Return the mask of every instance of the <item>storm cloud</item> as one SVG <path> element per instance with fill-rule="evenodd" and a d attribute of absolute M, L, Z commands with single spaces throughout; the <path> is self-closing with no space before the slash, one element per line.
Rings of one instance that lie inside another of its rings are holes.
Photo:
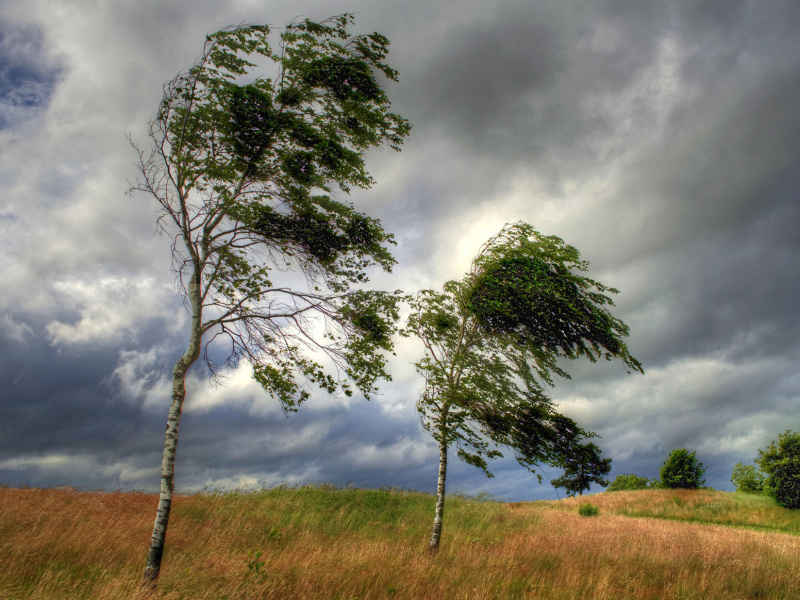
<path fill-rule="evenodd" d="M 654 478 L 670 450 L 686 446 L 708 467 L 708 485 L 727 490 L 734 463 L 751 461 L 779 432 L 800 428 L 800 234 L 800 41 L 800 6 L 795 2 L 709 1 L 481 2 L 244 2 L 68 3 L 10 0 L 0 8 L 0 243 L 4 259 L 0 264 L 0 482 L 12 485 L 72 485 L 92 489 L 157 489 L 172 366 L 185 349 L 188 323 L 170 268 L 170 236 L 156 234 L 154 200 L 124 194 L 137 173 L 126 133 L 143 144 L 164 83 L 194 62 L 207 33 L 242 22 L 284 25 L 300 14 L 316 20 L 346 11 L 356 12 L 356 32 L 380 31 L 392 41 L 389 63 L 400 71 L 400 82 L 386 85 L 395 110 L 415 125 L 402 152 L 374 152 L 367 165 L 377 184 L 350 196 L 356 208 L 380 219 L 397 240 L 395 272 L 375 275 L 375 285 L 411 292 L 460 277 L 483 242 L 508 222 L 522 220 L 577 247 L 590 263 L 589 276 L 619 289 L 614 311 L 631 329 L 628 346 L 645 367 L 645 375 L 628 375 L 619 363 L 563 363 L 572 376 L 550 391 L 562 411 L 601 436 L 597 444 L 613 459 L 611 476 L 630 472 Z M 178 490 L 288 482 L 318 482 L 435 490 L 437 451 L 414 411 L 421 382 L 411 363 L 423 352 L 414 342 L 402 339 L 381 395 L 372 401 L 315 396 L 296 414 L 286 416 L 241 366 L 216 388 L 199 362 L 191 371 L 177 460 Z M 451 461 L 448 487 L 472 493 L 484 490 L 511 501 L 558 496 L 509 457 L 494 462 L 491 481 L 471 467 Z"/>

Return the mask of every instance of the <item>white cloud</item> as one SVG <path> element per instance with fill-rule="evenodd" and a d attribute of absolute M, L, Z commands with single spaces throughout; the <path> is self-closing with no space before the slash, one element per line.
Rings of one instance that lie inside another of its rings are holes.
<path fill-rule="evenodd" d="M 58 453 L 51 453 L 42 456 L 22 457 L 13 458 L 0 461 L 0 469 L 5 470 L 20 470 L 32 467 L 46 471 L 54 472 L 68 467 L 71 469 L 76 468 L 80 469 L 90 466 L 93 460 L 90 455 L 70 455 Z"/>
<path fill-rule="evenodd" d="M 46 329 L 52 345 L 62 345 L 121 342 L 128 336 L 135 335 L 143 323 L 158 317 L 165 319 L 171 332 L 180 332 L 184 323 L 183 311 L 177 314 L 165 313 L 165 308 L 171 305 L 175 294 L 173 290 L 164 285 L 157 286 L 151 278 L 135 279 L 123 276 L 102 276 L 95 280 L 66 279 L 51 284 L 62 305 L 71 307 L 79 313 L 78 321 L 70 323 L 53 320 L 47 324 Z"/>
<path fill-rule="evenodd" d="M 200 414 L 208 413 L 219 407 L 233 408 L 246 411 L 253 416 L 263 416 L 281 413 L 279 402 L 266 394 L 263 388 L 252 377 L 253 372 L 251 366 L 243 360 L 235 369 L 226 371 L 220 385 L 215 387 L 210 385 L 208 379 L 202 379 L 190 371 L 187 381 L 187 391 L 185 411 Z"/>
<path fill-rule="evenodd" d="M 109 378 L 116 380 L 122 389 L 122 398 L 131 403 L 137 403 L 147 410 L 158 409 L 169 406 L 172 390 L 172 380 L 164 373 L 169 371 L 169 359 L 167 347 L 155 346 L 143 351 L 135 350 L 119 350 L 119 362 Z"/>
<path fill-rule="evenodd" d="M 12 340 L 23 343 L 26 341 L 26 337 L 33 335 L 33 329 L 27 324 L 23 322 L 17 322 L 7 313 L 0 320 L 0 329 Z"/>
<path fill-rule="evenodd" d="M 271 472 L 267 471 L 252 475 L 239 474 L 227 477 L 205 477 L 201 483 L 181 487 L 181 493 L 193 493 L 201 491 L 212 491 L 216 490 L 223 491 L 242 490 L 240 491 L 257 490 L 263 487 L 270 487 L 285 484 L 290 486 L 307 484 L 319 481 L 318 476 L 320 470 L 313 468 L 308 468 L 299 473 L 283 474 L 278 471 Z"/>
<path fill-rule="evenodd" d="M 634 374 L 607 381 L 565 382 L 557 385 L 553 393 L 561 412 L 573 418 L 581 425 L 602 435 L 602 446 L 610 451 L 610 455 L 623 461 L 638 453 L 656 448 L 666 452 L 676 447 L 688 444 L 711 455 L 742 452 L 767 438 L 781 419 L 774 413 L 774 406 L 761 406 L 758 397 L 773 380 L 780 383 L 783 366 L 771 361 L 759 360 L 743 363 L 729 361 L 723 356 L 676 360 L 663 367 L 648 369 L 645 375 Z M 796 393 L 794 403 L 800 408 L 800 393 Z"/>
<path fill-rule="evenodd" d="M 0 461 L 0 470 L 17 471 L 33 469 L 49 476 L 64 477 L 66 481 L 86 478 L 101 477 L 107 480 L 112 480 L 124 485 L 136 485 L 148 480 L 152 481 L 160 472 L 160 465 L 144 468 L 134 465 L 135 456 L 129 460 L 120 460 L 112 462 L 105 461 L 97 456 L 87 453 L 49 453 L 44 455 L 34 456 L 24 456 Z"/>

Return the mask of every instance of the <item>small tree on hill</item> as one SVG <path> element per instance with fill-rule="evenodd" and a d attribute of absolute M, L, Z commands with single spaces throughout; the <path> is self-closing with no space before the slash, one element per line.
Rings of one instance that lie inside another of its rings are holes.
<path fill-rule="evenodd" d="M 736 487 L 737 492 L 751 493 L 763 491 L 765 482 L 764 474 L 759 471 L 752 465 L 745 465 L 742 463 L 737 463 L 734 467 L 731 478 L 731 481 Z"/>
<path fill-rule="evenodd" d="M 617 491 L 632 491 L 649 488 L 657 487 L 659 483 L 658 481 L 644 477 L 640 477 L 634 474 L 619 474 L 608 486 L 606 491 L 610 492 Z"/>
<path fill-rule="evenodd" d="M 581 438 L 594 436 L 580 429 L 571 419 L 557 413 L 542 389 L 542 383 L 552 386 L 552 376 L 570 377 L 556 362 L 559 357 L 574 359 L 584 356 L 591 360 L 618 358 L 629 368 L 643 372 L 640 363 L 630 355 L 623 341 L 629 329 L 605 309 L 614 303 L 603 292 L 618 292 L 579 274 L 589 268 L 576 249 L 554 236 L 543 236 L 527 223 L 508 225 L 485 244 L 473 262 L 471 272 L 461 281 L 447 281 L 442 292 L 422 291 L 411 300 L 412 310 L 405 334 L 419 336 L 425 347 L 425 357 L 415 365 L 426 381 L 417 405 L 424 426 L 439 444 L 440 456 L 435 517 L 429 550 L 438 550 L 442 529 L 448 447 L 456 443 L 459 458 L 489 473 L 486 460 L 503 456 L 498 447 L 512 448 L 519 462 L 531 470 L 542 464 L 559 465 Z"/>
<path fill-rule="evenodd" d="M 373 182 L 364 167 L 364 152 L 385 145 L 397 149 L 411 128 L 404 119 L 388 111 L 389 102 L 377 74 L 396 81 L 397 73 L 383 62 L 389 41 L 378 33 L 352 37 L 346 32 L 353 15 L 346 14 L 318 23 L 307 20 L 291 23 L 280 35 L 279 49 L 271 47 L 268 26 L 243 26 L 220 31 L 207 37 L 203 55 L 193 67 L 166 84 L 157 116 L 150 124 L 151 151 L 138 150 L 142 179 L 132 188 L 152 195 L 162 205 L 158 223 L 174 235 L 173 262 L 184 303 L 191 313 L 188 347 L 173 369 L 173 387 L 162 460 L 161 495 L 142 583 L 154 586 L 159 574 L 172 499 L 175 459 L 187 372 L 203 353 L 213 376 L 219 371 L 206 352 L 208 340 L 220 336 L 231 345 L 226 366 L 235 366 L 242 358 L 252 366 L 255 379 L 290 412 L 307 398 L 312 385 L 330 393 L 352 394 L 354 386 L 369 398 L 379 378 L 386 378 L 384 355 L 392 350 L 391 333 L 397 318 L 397 295 L 363 290 L 369 266 L 390 270 L 394 261 L 387 247 L 393 241 L 378 222 L 332 196 L 332 192 L 348 192 L 352 186 L 367 188 Z M 252 55 L 276 70 L 273 78 L 253 76 Z"/>
<path fill-rule="evenodd" d="M 660 469 L 661 485 L 666 488 L 677 488 L 694 489 L 702 486 L 706 482 L 702 477 L 706 470 L 702 463 L 696 460 L 695 452 L 690 453 L 685 449 L 677 449 L 672 451 Z"/>
<path fill-rule="evenodd" d="M 767 476 L 765 486 L 768 492 L 777 502 L 781 506 L 788 508 L 800 508 L 800 432 L 787 431 L 779 436 L 777 444 L 774 440 L 766 450 L 759 450 L 759 456 L 756 462 Z"/>
<path fill-rule="evenodd" d="M 602 477 L 609 474 L 611 467 L 612 458 L 600 459 L 601 449 L 593 443 L 575 445 L 572 453 L 564 458 L 564 475 L 551 482 L 554 488 L 564 488 L 568 495 L 572 496 L 576 494 L 582 495 L 583 491 L 588 491 L 592 483 L 596 483 L 604 487 L 608 486 L 610 482 Z"/>

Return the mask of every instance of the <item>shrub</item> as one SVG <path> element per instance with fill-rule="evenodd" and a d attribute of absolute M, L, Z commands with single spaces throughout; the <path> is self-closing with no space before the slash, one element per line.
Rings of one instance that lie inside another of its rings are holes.
<path fill-rule="evenodd" d="M 731 482 L 736 486 L 736 491 L 748 493 L 761 492 L 764 488 L 765 479 L 764 474 L 756 470 L 753 465 L 745 465 L 742 463 L 737 463 L 734 467 L 731 478 Z"/>
<path fill-rule="evenodd" d="M 640 477 L 633 474 L 620 474 L 607 486 L 607 491 L 631 491 L 655 487 L 658 482 L 645 477 Z"/>
<path fill-rule="evenodd" d="M 690 453 L 685 449 L 677 449 L 672 451 L 660 469 L 661 483 L 664 488 L 675 488 L 694 489 L 702 486 L 705 481 L 702 477 L 706 470 L 702 463 L 698 462 L 695 456 L 695 452 Z"/>
<path fill-rule="evenodd" d="M 584 504 L 579 504 L 579 515 L 587 517 L 599 515 L 599 511 L 598 507 L 590 503 Z"/>
<path fill-rule="evenodd" d="M 765 487 L 769 493 L 777 502 L 781 506 L 788 508 L 800 508 L 800 432 L 792 432 L 787 430 L 784 434 L 780 434 L 777 444 L 773 441 L 765 451 L 759 450 L 759 457 L 756 462 L 767 476 L 765 483 Z"/>

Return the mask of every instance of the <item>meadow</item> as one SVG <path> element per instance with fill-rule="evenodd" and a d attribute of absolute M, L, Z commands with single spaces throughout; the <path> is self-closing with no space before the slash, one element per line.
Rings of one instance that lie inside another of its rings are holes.
<path fill-rule="evenodd" d="M 800 582 L 795 573 L 800 560 L 800 511 L 779 508 L 769 497 L 704 490 L 648 490 L 596 494 L 556 501 L 502 503 L 481 497 L 448 496 L 441 549 L 435 557 L 426 553 L 435 500 L 433 495 L 394 489 L 364 490 L 321 485 L 202 493 L 175 497 L 158 591 L 149 598 L 229 600 L 505 599 L 791 599 L 800 597 Z M 148 598 L 138 590 L 157 503 L 157 495 L 131 492 L 82 492 L 67 488 L 0 488 L 0 599 L 99 600 Z M 578 507 L 588 501 L 600 508 L 598 517 L 580 517 Z"/>

